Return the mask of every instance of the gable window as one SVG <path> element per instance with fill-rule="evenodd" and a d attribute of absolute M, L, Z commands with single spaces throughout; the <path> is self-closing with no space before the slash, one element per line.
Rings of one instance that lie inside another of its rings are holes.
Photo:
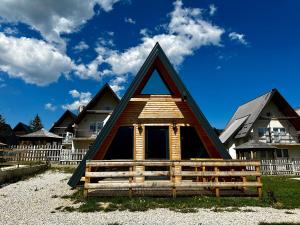
<path fill-rule="evenodd" d="M 142 88 L 141 94 L 147 94 L 147 95 L 151 94 L 156 95 L 154 94 L 161 95 L 170 95 L 171 93 L 169 89 L 161 77 L 157 70 L 154 70 L 147 82 L 143 89 Z"/>
<path fill-rule="evenodd" d="M 269 134 L 268 130 L 270 129 L 266 128 L 258 128 L 258 135 L 259 137 L 263 137 Z"/>
<path fill-rule="evenodd" d="M 284 128 L 273 128 L 273 131 L 274 135 L 285 135 L 286 133 L 286 129 Z"/>

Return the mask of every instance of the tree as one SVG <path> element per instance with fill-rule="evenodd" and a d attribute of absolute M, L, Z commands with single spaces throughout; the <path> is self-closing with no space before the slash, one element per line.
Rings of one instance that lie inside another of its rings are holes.
<path fill-rule="evenodd" d="M 37 131 L 43 128 L 43 126 L 40 118 L 38 114 L 37 114 L 33 120 L 29 122 L 31 123 L 29 125 L 30 127 L 33 132 L 36 131 Z"/>
<path fill-rule="evenodd" d="M 4 126 L 6 124 L 5 119 L 0 113 L 0 126 Z"/>

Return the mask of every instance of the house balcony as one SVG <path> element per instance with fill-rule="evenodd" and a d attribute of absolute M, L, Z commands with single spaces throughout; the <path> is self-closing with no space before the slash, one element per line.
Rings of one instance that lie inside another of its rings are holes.
<path fill-rule="evenodd" d="M 251 139 L 256 140 L 266 143 L 268 143 L 274 145 L 282 145 L 280 144 L 289 145 L 289 144 L 292 145 L 299 144 L 299 141 L 298 134 L 282 133 L 272 133 L 269 135 L 267 134 L 261 137 L 254 137 Z"/>
<path fill-rule="evenodd" d="M 85 129 L 78 129 L 76 130 L 75 131 L 74 138 L 77 139 L 96 139 L 96 138 L 101 131 L 102 130 L 96 131 L 92 131 Z"/>

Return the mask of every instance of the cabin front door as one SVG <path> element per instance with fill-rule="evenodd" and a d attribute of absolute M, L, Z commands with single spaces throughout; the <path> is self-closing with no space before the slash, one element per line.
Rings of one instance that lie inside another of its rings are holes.
<path fill-rule="evenodd" d="M 169 128 L 165 126 L 146 126 L 145 129 L 145 159 L 169 159 Z"/>

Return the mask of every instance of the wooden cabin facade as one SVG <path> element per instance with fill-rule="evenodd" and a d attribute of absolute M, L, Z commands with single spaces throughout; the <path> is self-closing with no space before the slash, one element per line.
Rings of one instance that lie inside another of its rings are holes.
<path fill-rule="evenodd" d="M 127 160 L 180 160 L 184 159 L 189 160 L 193 158 L 206 158 L 229 159 L 230 156 L 220 141 L 217 135 L 204 116 L 191 96 L 161 48 L 158 43 L 156 44 L 130 86 L 101 132 L 70 180 L 68 184 L 75 187 L 84 174 L 86 160 L 114 160 L 118 159 Z"/>

